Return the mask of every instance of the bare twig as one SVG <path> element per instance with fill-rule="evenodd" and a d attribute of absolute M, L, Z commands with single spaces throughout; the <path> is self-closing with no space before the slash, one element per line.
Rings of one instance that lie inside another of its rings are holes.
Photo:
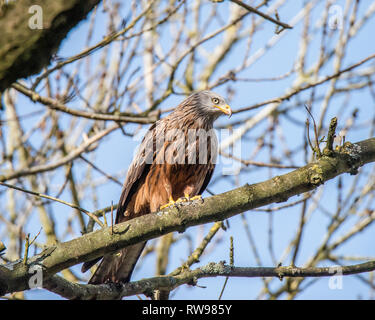
<path fill-rule="evenodd" d="M 81 117 L 93 120 L 98 120 L 111 121 L 122 122 L 137 123 L 146 124 L 155 122 L 158 118 L 158 114 L 151 115 L 147 117 L 143 117 L 142 115 L 130 115 L 125 113 L 113 114 L 103 114 L 87 112 L 85 111 L 72 109 L 60 102 L 47 97 L 43 97 L 34 91 L 27 88 L 19 83 L 15 83 L 11 85 L 13 88 L 29 97 L 35 102 L 39 102 L 54 110 L 60 111 L 74 116 Z"/>
<path fill-rule="evenodd" d="M 90 212 L 73 204 L 51 196 L 46 195 L 41 193 L 35 192 L 11 185 L 0 181 L 0 185 L 20 191 L 21 191 L 25 193 L 31 194 L 38 197 L 43 198 L 61 203 L 70 207 L 78 210 L 84 213 L 94 220 L 102 227 L 104 227 L 104 224 L 94 215 Z"/>
<path fill-rule="evenodd" d="M 305 108 L 309 114 L 313 121 L 314 133 L 315 133 L 314 138 L 315 136 L 315 145 L 317 145 L 313 149 L 317 154 L 318 158 L 322 156 L 322 154 L 320 148 L 320 144 L 318 134 L 318 132 L 315 120 L 310 110 L 306 104 L 305 107 Z M 310 123 L 306 122 L 307 125 Z M 311 142 L 309 142 L 310 144 L 311 146 Z"/>
<path fill-rule="evenodd" d="M 334 139 L 336 135 L 335 135 L 337 124 L 337 118 L 335 117 L 333 118 L 332 118 L 330 123 L 329 130 L 327 136 L 326 148 L 324 148 L 323 153 L 326 155 L 330 155 L 333 151 L 333 145 Z"/>
<path fill-rule="evenodd" d="M 230 240 L 230 265 L 232 269 L 234 266 L 234 253 L 233 242 L 233 238 L 231 235 Z M 230 276 L 227 276 L 224 283 L 218 299 L 219 300 L 221 300 L 223 294 L 227 284 L 229 277 Z"/>
<path fill-rule="evenodd" d="M 230 1 L 235 3 L 251 12 L 256 14 L 262 17 L 267 20 L 272 22 L 278 25 L 279 26 L 283 27 L 283 29 L 292 29 L 292 26 L 288 25 L 289 24 L 284 23 L 277 19 L 275 19 L 266 14 L 265 14 L 258 10 L 250 6 L 239 0 L 230 0 Z"/>

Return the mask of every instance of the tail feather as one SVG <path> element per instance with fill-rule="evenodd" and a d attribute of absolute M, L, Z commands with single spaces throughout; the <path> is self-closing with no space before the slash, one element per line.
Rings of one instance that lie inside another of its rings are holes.
<path fill-rule="evenodd" d="M 105 255 L 102 260 L 97 269 L 91 278 L 89 282 L 91 284 L 98 284 L 110 282 L 116 283 L 119 282 L 129 282 L 133 271 L 136 264 L 140 255 L 145 247 L 146 241 L 129 246 L 116 252 L 116 253 Z"/>
<path fill-rule="evenodd" d="M 84 262 L 81 268 L 81 272 L 84 273 L 87 271 L 93 266 L 100 260 L 104 257 L 100 257 L 90 261 Z"/>

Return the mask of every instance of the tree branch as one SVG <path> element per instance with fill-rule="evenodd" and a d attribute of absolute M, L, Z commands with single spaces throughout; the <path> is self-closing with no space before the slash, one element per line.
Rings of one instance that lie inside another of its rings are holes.
<path fill-rule="evenodd" d="M 292 29 L 293 27 L 287 24 L 275 19 L 268 15 L 252 7 L 241 1 L 237 0 L 229 0 L 234 3 L 235 3 L 240 6 L 251 12 L 256 14 L 273 23 L 284 28 L 285 29 Z"/>
<path fill-rule="evenodd" d="M 252 185 L 248 185 L 217 195 L 204 199 L 203 203 L 193 203 L 182 205 L 176 208 L 167 208 L 157 213 L 145 215 L 114 226 L 112 234 L 110 227 L 86 234 L 81 237 L 49 247 L 37 255 L 28 259 L 28 264 L 24 265 L 21 261 L 13 262 L 11 268 L 0 266 L 0 295 L 11 292 L 28 289 L 29 268 L 34 265 L 40 265 L 43 269 L 43 279 L 47 279 L 58 272 L 72 266 L 101 256 L 105 254 L 136 243 L 154 238 L 175 231 L 184 232 L 186 228 L 206 223 L 227 219 L 237 214 L 272 203 L 287 201 L 289 197 L 315 189 L 320 185 L 337 176 L 347 172 L 355 174 L 360 166 L 375 161 L 375 137 L 353 144 L 347 142 L 329 157 L 323 156 L 315 162 L 307 165 L 284 175 L 277 176 L 270 180 Z"/>
<path fill-rule="evenodd" d="M 220 277 L 276 277 L 280 279 L 287 277 L 295 278 L 302 277 L 324 277 L 337 275 L 349 275 L 373 271 L 375 270 L 375 261 L 370 261 L 365 263 L 348 266 L 315 267 L 301 268 L 292 266 L 284 267 L 236 267 L 225 264 L 225 262 L 215 263 L 210 263 L 202 267 L 192 270 L 188 269 L 178 275 L 172 276 L 171 275 L 154 277 L 150 278 L 123 284 L 113 284 L 91 285 L 73 283 L 58 276 L 53 276 L 44 284 L 44 288 L 61 296 L 70 299 L 79 299 L 83 300 L 92 299 L 119 299 L 126 296 L 131 296 L 137 294 L 148 294 L 154 290 L 165 290 L 170 291 L 184 284 L 195 285 L 200 278 Z"/>
<path fill-rule="evenodd" d="M 22 78 L 38 73 L 43 67 L 48 65 L 52 56 L 57 50 L 61 42 L 66 36 L 68 32 L 87 16 L 87 15 L 101 0 L 59 0 L 46 2 L 41 0 L 19 0 L 0 7 L 0 29 L 2 32 L 0 39 L 0 92 L 7 88 L 16 80 Z M 34 16 L 29 11 L 30 7 L 38 5 L 42 10 L 42 29 L 32 29 L 29 24 L 30 19 Z"/>
<path fill-rule="evenodd" d="M 0 176 L 0 181 L 3 182 L 11 179 L 18 178 L 35 174 L 52 170 L 64 165 L 75 159 L 88 150 L 95 143 L 115 130 L 120 127 L 116 124 L 102 130 L 86 140 L 80 145 L 71 151 L 70 153 L 63 157 L 45 164 L 36 165 L 34 166 L 13 171 L 5 172 Z"/>
<path fill-rule="evenodd" d="M 43 97 L 34 91 L 24 86 L 19 83 L 14 83 L 11 87 L 27 96 L 34 102 L 39 102 L 45 105 L 51 109 L 66 113 L 74 116 L 81 117 L 93 120 L 98 120 L 135 123 L 146 124 L 153 123 L 157 121 L 159 117 L 159 112 L 149 114 L 151 115 L 145 118 L 141 113 L 140 115 L 123 113 L 117 114 L 87 112 L 82 110 L 78 110 L 72 109 L 68 107 L 64 104 L 54 99 L 47 97 Z"/>

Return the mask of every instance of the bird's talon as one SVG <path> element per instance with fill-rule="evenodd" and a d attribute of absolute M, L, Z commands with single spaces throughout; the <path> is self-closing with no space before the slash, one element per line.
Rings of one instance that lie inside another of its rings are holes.
<path fill-rule="evenodd" d="M 177 198 L 176 203 L 186 202 L 189 200 L 185 197 L 182 197 L 178 199 Z"/>
<path fill-rule="evenodd" d="M 169 198 L 169 202 L 167 204 L 160 206 L 160 210 L 162 210 L 169 207 L 178 208 L 179 205 L 183 205 L 183 203 L 196 201 L 197 200 L 201 201 L 201 203 L 203 203 L 203 199 L 201 195 L 198 195 L 191 197 L 187 194 L 184 195 L 184 196 L 174 201 L 172 197 Z"/>
<path fill-rule="evenodd" d="M 160 206 L 160 210 L 162 210 L 169 207 L 177 207 L 176 202 L 176 200 L 175 202 L 171 196 L 169 199 L 169 202 L 167 204 Z"/>
<path fill-rule="evenodd" d="M 202 204 L 204 201 L 201 195 L 197 195 L 193 197 L 188 200 L 192 202 L 195 201 L 200 201 Z"/>
<path fill-rule="evenodd" d="M 199 200 L 203 202 L 203 200 L 202 195 L 197 195 L 195 196 L 191 198 L 190 197 L 190 201 L 192 201 Z"/>
<path fill-rule="evenodd" d="M 175 206 L 175 203 L 170 204 L 172 203 L 168 203 L 168 204 L 161 206 L 160 209 L 161 210 L 174 206 Z"/>

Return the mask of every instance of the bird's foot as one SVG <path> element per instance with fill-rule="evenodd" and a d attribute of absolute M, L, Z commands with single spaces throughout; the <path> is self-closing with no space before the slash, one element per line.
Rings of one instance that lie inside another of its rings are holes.
<path fill-rule="evenodd" d="M 203 202 L 202 196 L 201 195 L 197 195 L 192 197 L 191 198 L 189 194 L 185 194 L 184 197 L 181 198 L 176 201 L 179 202 L 193 202 L 198 200 L 202 202 Z"/>
<path fill-rule="evenodd" d="M 203 200 L 201 195 L 197 195 L 192 197 L 191 198 L 189 194 L 185 193 L 184 195 L 185 196 L 180 198 L 175 202 L 178 203 L 187 202 L 191 202 L 197 200 L 201 200 L 201 201 Z"/>
<path fill-rule="evenodd" d="M 177 205 L 180 201 L 181 202 L 179 198 L 177 201 L 173 201 L 175 200 L 170 196 L 169 198 L 169 202 L 167 204 L 160 206 L 160 210 L 162 210 L 166 208 L 173 207 L 177 207 Z"/>
<path fill-rule="evenodd" d="M 177 205 L 179 203 L 188 202 L 189 201 L 187 197 L 185 196 L 186 197 L 182 197 L 176 200 Z"/>
<path fill-rule="evenodd" d="M 162 210 L 169 207 L 178 207 L 178 205 L 183 205 L 184 203 L 191 202 L 198 200 L 202 202 L 203 202 L 202 196 L 200 195 L 198 195 L 191 197 L 187 194 L 185 194 L 184 197 L 182 197 L 174 201 L 172 197 L 169 197 L 169 201 L 167 204 L 160 206 L 160 210 Z"/>
<path fill-rule="evenodd" d="M 197 195 L 191 198 L 189 198 L 189 201 L 193 201 L 198 200 L 203 201 L 202 196 L 203 195 Z"/>

